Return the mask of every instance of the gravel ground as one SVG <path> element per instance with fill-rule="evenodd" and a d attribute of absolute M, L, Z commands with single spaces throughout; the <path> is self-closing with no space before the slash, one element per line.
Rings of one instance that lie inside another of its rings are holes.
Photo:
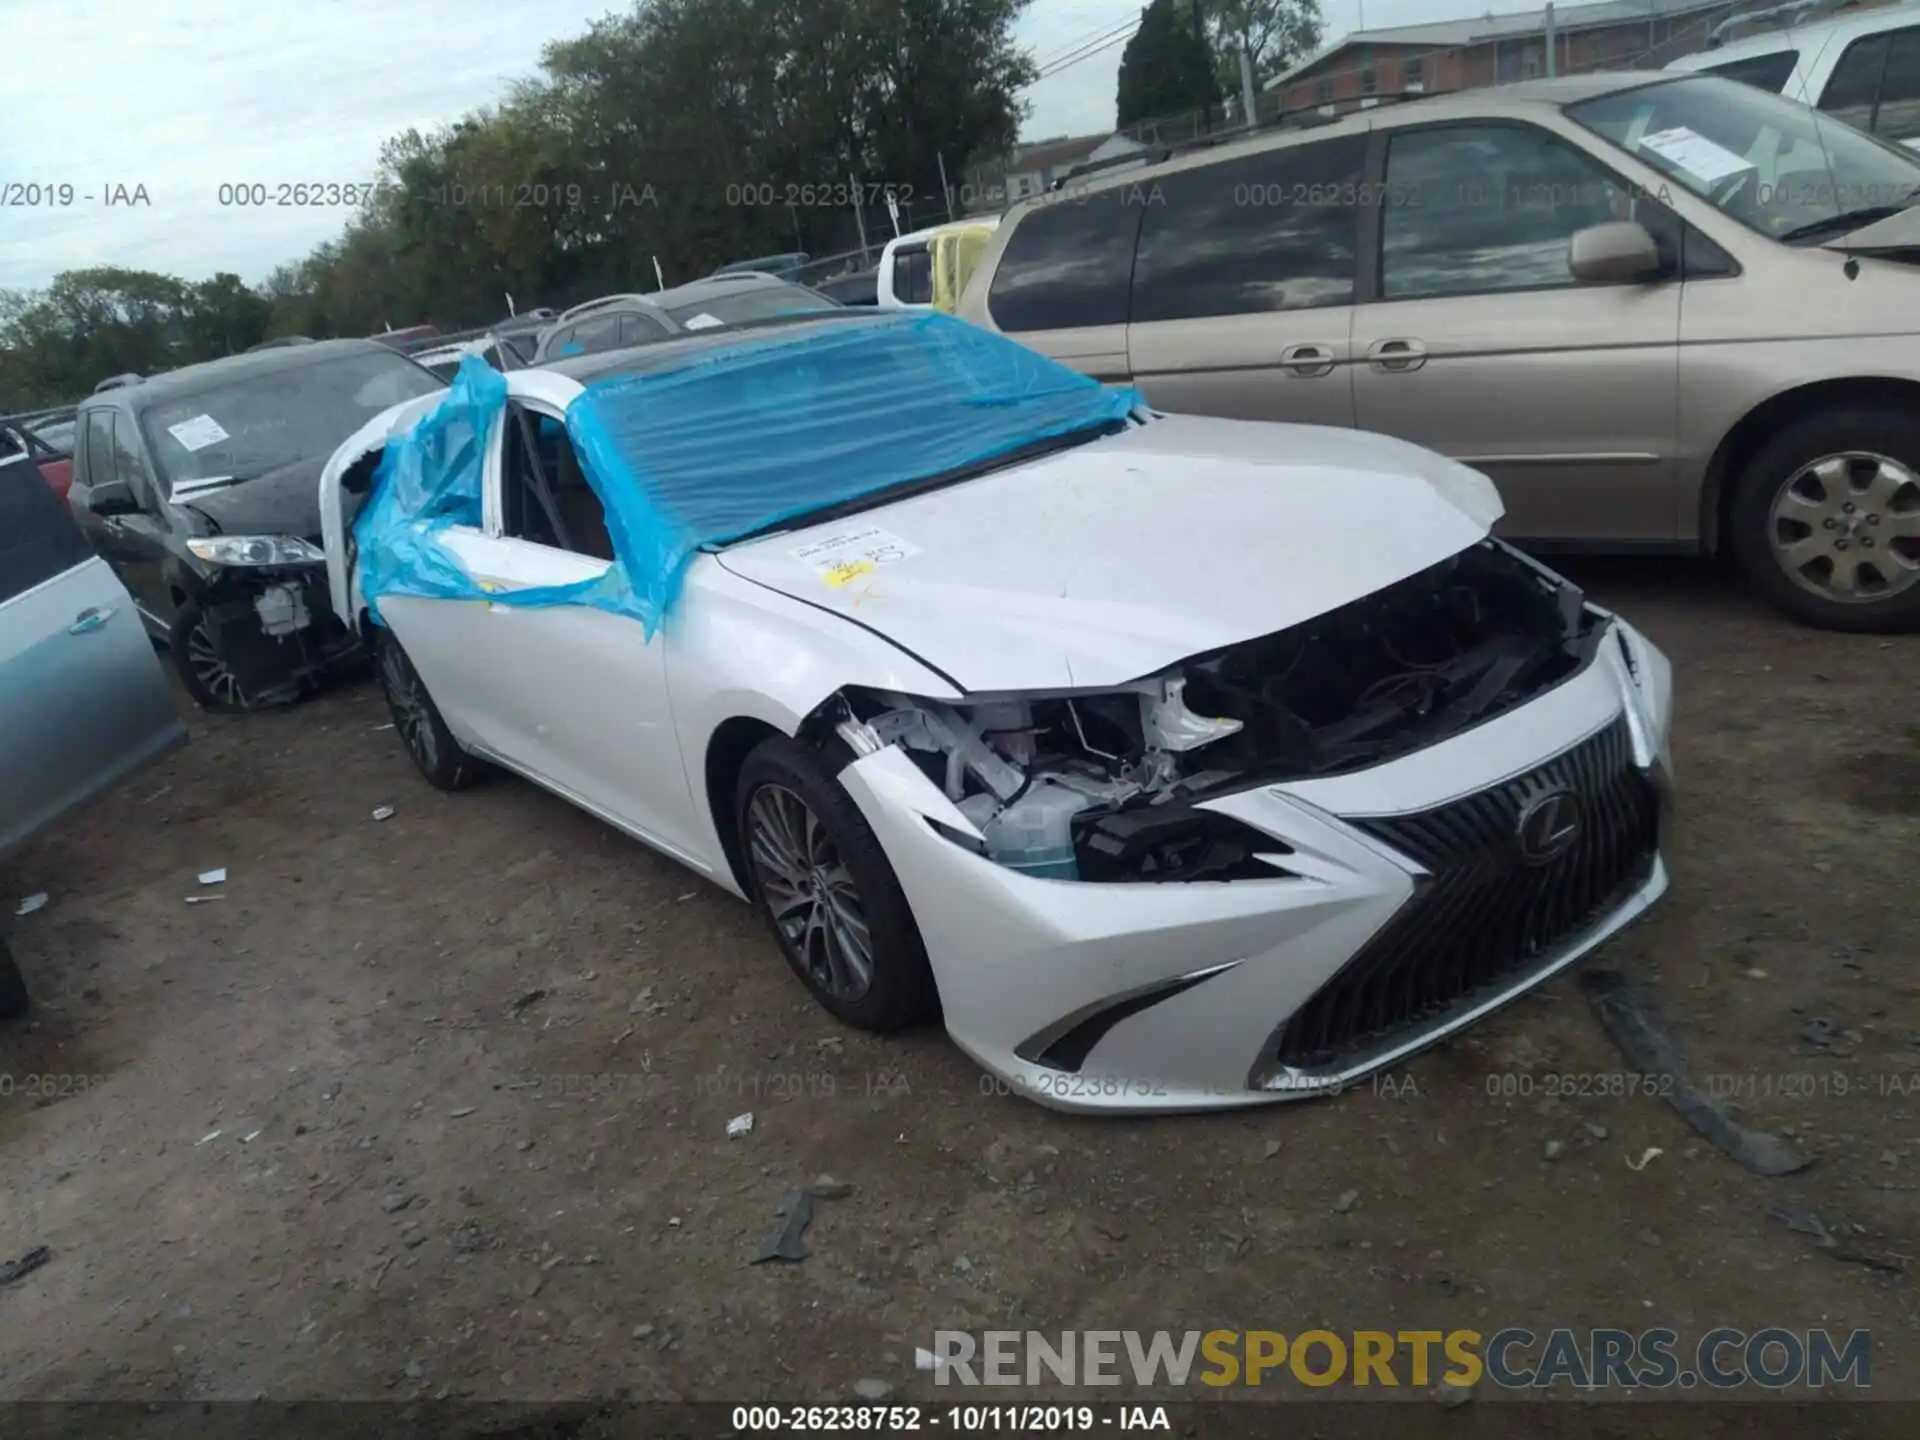
<path fill-rule="evenodd" d="M 503 778 L 451 797 L 415 776 L 371 684 L 349 685 L 295 710 L 234 721 L 195 716 L 192 745 L 0 865 L 0 900 L 49 891 L 47 908 L 6 924 L 40 1004 L 34 1024 L 0 1029 L 0 1261 L 46 1244 L 51 1262 L 0 1291 L 0 1395 L 18 1399 L 352 1398 L 849 1400 L 865 1378 L 906 1399 L 947 1399 L 911 1361 L 935 1328 L 1396 1328 L 1818 1326 L 1874 1330 L 1874 1393 L 1920 1400 L 1913 1342 L 1920 1092 L 1920 944 L 1914 876 L 1920 828 L 1919 640 L 1813 634 L 1763 612 L 1707 564 L 1582 563 L 1570 569 L 1671 653 L 1679 687 L 1673 891 L 1601 957 L 1650 983 L 1700 1073 L 1730 1077 L 1749 1121 L 1788 1134 L 1819 1163 L 1784 1180 L 1747 1174 L 1656 1102 L 1555 1080 L 1627 1069 L 1566 978 L 1379 1084 L 1334 1099 L 1225 1116 L 1135 1121 L 1072 1119 L 999 1095 L 939 1032 L 882 1040 L 842 1029 L 808 1000 L 747 908 L 529 784 Z M 803 1265 L 748 1265 L 783 1193 L 825 1171 L 853 1189 L 818 1205 Z M 1846 1243 L 1827 1249 L 1772 1216 L 1812 1211 Z M 215 903 L 188 905 L 200 869 L 229 868 Z M 749 1110 L 752 1133 L 729 1140 L 727 1120 Z"/>

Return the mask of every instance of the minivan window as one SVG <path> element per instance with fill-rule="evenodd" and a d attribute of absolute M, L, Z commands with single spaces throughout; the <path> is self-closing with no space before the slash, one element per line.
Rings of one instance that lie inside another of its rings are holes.
<path fill-rule="evenodd" d="M 0 464 L 0 604 L 85 561 L 91 552 L 66 505 L 28 459 L 14 458 Z"/>
<path fill-rule="evenodd" d="M 1382 220 L 1381 294 L 1388 300 L 1572 286 L 1568 241 L 1578 229 L 1631 215 L 1626 191 L 1593 160 L 1546 132 L 1524 125 L 1449 125 L 1395 133 L 1389 143 Z"/>
<path fill-rule="evenodd" d="M 1920 135 L 1920 26 L 1895 32 L 1892 37 L 1887 63 L 1884 71 L 1873 127 L 1876 133 L 1890 140 L 1907 141 Z"/>
<path fill-rule="evenodd" d="M 1890 43 L 1889 37 L 1883 33 L 1853 41 L 1835 64 L 1827 85 L 1818 102 L 1820 109 L 1860 129 L 1871 131 L 1876 104 Z"/>
<path fill-rule="evenodd" d="M 988 295 L 988 309 L 1001 331 L 1018 332 L 1123 324 L 1128 320 L 1129 285 L 1138 228 L 1145 208 L 1140 186 L 1129 184 L 1093 191 L 1069 187 L 1047 195 L 1017 219 L 997 266 Z"/>
<path fill-rule="evenodd" d="M 1353 299 L 1366 138 L 1359 135 L 1280 149 L 1166 175 L 1147 190 L 1134 272 L 1130 320 L 1135 323 L 1345 305 Z"/>
<path fill-rule="evenodd" d="M 1715 66 L 1702 67 L 1706 73 L 1717 75 L 1773 93 L 1782 93 L 1800 58 L 1798 49 L 1784 49 Z"/>
<path fill-rule="evenodd" d="M 240 374 L 196 392 L 162 399 L 145 410 L 141 421 L 169 496 L 185 481 L 228 477 L 244 481 L 301 461 L 325 461 L 335 448 L 374 416 L 403 401 L 444 390 L 443 382 L 426 369 L 379 346 L 324 360 Z"/>
<path fill-rule="evenodd" d="M 1789 243 L 1814 243 L 1908 208 L 1920 194 L 1920 155 L 1832 121 L 1802 104 L 1715 77 L 1699 76 L 1650 84 L 1570 106 L 1563 113 L 1751 228 Z"/>

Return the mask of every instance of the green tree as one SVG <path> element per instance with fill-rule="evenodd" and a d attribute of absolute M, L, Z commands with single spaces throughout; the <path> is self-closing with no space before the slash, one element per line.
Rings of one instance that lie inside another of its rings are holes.
<path fill-rule="evenodd" d="M 1256 89 L 1318 49 L 1324 33 L 1319 0 L 1211 0 L 1210 26 L 1217 60 L 1217 80 L 1223 92 L 1237 97 L 1241 90 L 1240 54 L 1243 50 L 1251 57 Z"/>
<path fill-rule="evenodd" d="M 1139 121 L 1207 109 L 1217 105 L 1220 95 L 1213 52 L 1203 32 L 1195 28 L 1193 0 L 1176 5 L 1175 0 L 1151 0 L 1142 13 L 1140 26 L 1123 50 L 1117 91 L 1117 124 L 1124 127 Z"/>

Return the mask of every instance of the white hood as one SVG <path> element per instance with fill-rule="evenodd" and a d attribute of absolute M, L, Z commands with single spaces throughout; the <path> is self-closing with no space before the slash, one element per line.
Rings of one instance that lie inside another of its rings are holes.
<path fill-rule="evenodd" d="M 884 635 L 974 692 L 1112 686 L 1153 673 L 1187 657 L 1297 625 L 1438 563 L 1483 538 L 1502 511 L 1492 483 L 1473 470 L 1404 442 L 1358 431 L 1167 416 L 1112 437 L 823 525 L 788 532 L 724 551 L 718 559 L 733 573 L 834 612 Z"/>

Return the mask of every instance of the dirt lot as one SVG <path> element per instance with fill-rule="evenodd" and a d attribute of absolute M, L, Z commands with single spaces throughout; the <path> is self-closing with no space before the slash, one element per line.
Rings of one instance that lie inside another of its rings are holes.
<path fill-rule="evenodd" d="M 0 1292 L 0 1395 L 15 1398 L 659 1397 L 847 1400 L 862 1377 L 889 1381 L 900 1398 L 936 1398 L 911 1356 L 935 1328 L 1498 1327 L 1869 1327 L 1875 1394 L 1920 1399 L 1912 1280 L 1825 1250 L 1769 1213 L 1807 1210 L 1888 1266 L 1920 1266 L 1920 1021 L 1918 640 L 1819 635 L 1775 620 L 1706 566 L 1592 563 L 1569 568 L 1668 649 L 1677 667 L 1679 804 L 1671 895 L 1602 956 L 1652 981 L 1698 1072 L 1737 1077 L 1748 1115 L 1819 1154 L 1810 1172 L 1772 1181 L 1746 1173 L 1648 1098 L 1549 1097 L 1554 1077 L 1625 1069 L 1567 979 L 1373 1090 L 1224 1117 L 1092 1122 L 984 1093 L 980 1073 L 938 1033 L 884 1041 L 841 1029 L 809 1001 L 748 909 L 530 785 L 501 778 L 459 797 L 432 792 L 412 771 L 372 684 L 349 686 L 294 711 L 235 721 L 194 718 L 191 746 L 0 866 L 0 900 L 50 891 L 45 910 L 5 924 L 41 1003 L 36 1024 L 0 1031 L 0 1260 L 47 1244 L 52 1262 Z M 822 1171 L 856 1188 L 817 1209 L 804 1265 L 748 1265 L 783 1192 Z M 229 867 L 217 903 L 187 905 L 197 870 Z M 752 1134 L 728 1140 L 728 1117 L 751 1110 Z"/>

